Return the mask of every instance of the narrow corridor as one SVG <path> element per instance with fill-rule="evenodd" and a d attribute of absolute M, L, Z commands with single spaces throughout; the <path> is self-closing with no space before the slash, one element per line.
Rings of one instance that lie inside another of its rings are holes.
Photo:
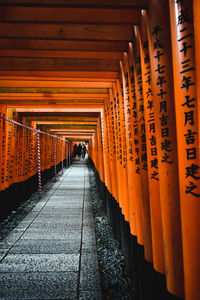
<path fill-rule="evenodd" d="M 53 186 L 24 219 L 0 244 L 0 299 L 7 299 L 101 299 L 100 283 L 97 259 L 94 225 L 93 218 L 89 177 L 89 172 L 85 160 L 75 161 L 70 168 L 65 170 L 62 176 L 55 182 Z"/>

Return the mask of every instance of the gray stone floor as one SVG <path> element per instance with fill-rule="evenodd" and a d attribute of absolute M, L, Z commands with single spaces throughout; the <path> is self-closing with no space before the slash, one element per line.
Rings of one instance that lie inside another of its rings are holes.
<path fill-rule="evenodd" d="M 23 220 L 0 244 L 0 299 L 78 299 L 101 300 L 100 282 L 97 258 L 93 217 L 90 186 L 89 179 L 89 172 L 86 165 L 86 161 L 75 161 L 69 169 L 65 170 L 63 174 L 50 190 Z"/>

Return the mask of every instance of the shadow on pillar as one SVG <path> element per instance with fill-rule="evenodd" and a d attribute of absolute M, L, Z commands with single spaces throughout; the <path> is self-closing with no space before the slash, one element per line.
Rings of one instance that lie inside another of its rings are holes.
<path fill-rule="evenodd" d="M 132 300 L 152 300 L 156 299 L 163 300 L 184 300 L 184 298 L 178 297 L 173 295 L 167 291 L 166 286 L 166 276 L 154 270 L 153 264 L 145 260 L 144 255 L 144 246 L 137 244 L 137 238 L 130 234 L 130 230 L 129 223 L 125 221 L 124 217 L 119 206 L 117 202 L 108 190 L 104 183 L 100 179 L 99 174 L 95 167 L 93 162 L 89 159 L 90 164 L 94 171 L 99 192 L 99 197 L 103 200 L 105 211 L 109 219 L 113 229 L 115 235 L 118 241 L 119 241 L 125 257 L 127 273 L 131 279 L 133 284 L 133 291 Z"/>

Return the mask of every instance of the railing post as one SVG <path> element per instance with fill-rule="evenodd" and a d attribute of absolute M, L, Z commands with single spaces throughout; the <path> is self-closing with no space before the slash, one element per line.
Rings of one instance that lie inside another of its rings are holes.
<path fill-rule="evenodd" d="M 41 175 L 41 155 L 40 140 L 40 133 L 38 130 L 37 135 L 37 156 L 38 172 L 38 185 L 39 197 L 41 200 L 42 196 L 42 190 Z"/>
<path fill-rule="evenodd" d="M 62 167 L 62 175 L 63 173 L 63 166 L 64 168 L 63 163 L 63 140 L 61 140 L 61 153 Z"/>
<path fill-rule="evenodd" d="M 54 172 L 55 178 L 54 176 L 54 181 L 56 181 L 57 169 L 56 170 L 57 160 L 57 152 L 56 141 L 56 137 L 54 137 Z"/>

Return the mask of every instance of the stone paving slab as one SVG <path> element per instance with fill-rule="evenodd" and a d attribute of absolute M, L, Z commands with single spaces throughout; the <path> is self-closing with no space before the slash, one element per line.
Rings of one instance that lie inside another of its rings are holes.
<path fill-rule="evenodd" d="M 30 255 L 24 254 L 8 254 L 3 260 L 0 265 L 0 273 L 5 272 L 57 272 L 61 272 L 72 271 L 77 272 L 79 268 L 79 260 L 80 254 L 28 254 Z"/>
<path fill-rule="evenodd" d="M 94 226 L 89 179 L 89 173 L 85 161 L 77 162 L 68 169 L 45 195 L 35 206 L 32 210 L 23 220 L 0 244 L 0 299 L 81 299 L 96 300 L 101 299 L 100 280 L 97 259 Z"/>
<path fill-rule="evenodd" d="M 25 254 L 57 254 L 61 254 L 80 253 L 80 247 L 81 241 L 78 237 L 78 239 L 73 239 L 61 240 L 55 239 L 57 240 L 50 239 L 52 240 L 33 239 L 35 240 L 27 239 L 29 240 L 24 239 L 20 239 L 13 247 L 10 252 L 12 254 L 20 254 L 18 253 Z"/>
<path fill-rule="evenodd" d="M 77 290 L 78 272 L 54 272 L 42 273 L 36 272 L 34 273 L 30 272 L 28 273 L 0 273 L 0 280 L 1 284 L 0 291 L 0 298 L 3 299 L 65 299 L 77 299 Z"/>
<path fill-rule="evenodd" d="M 37 230 L 33 231 L 28 231 L 22 235 L 21 239 L 43 239 L 47 240 L 56 239 L 60 240 L 63 239 L 65 240 L 70 239 L 81 239 L 81 230 L 78 231 L 74 230 L 59 232 L 61 231 L 39 231 Z"/>

